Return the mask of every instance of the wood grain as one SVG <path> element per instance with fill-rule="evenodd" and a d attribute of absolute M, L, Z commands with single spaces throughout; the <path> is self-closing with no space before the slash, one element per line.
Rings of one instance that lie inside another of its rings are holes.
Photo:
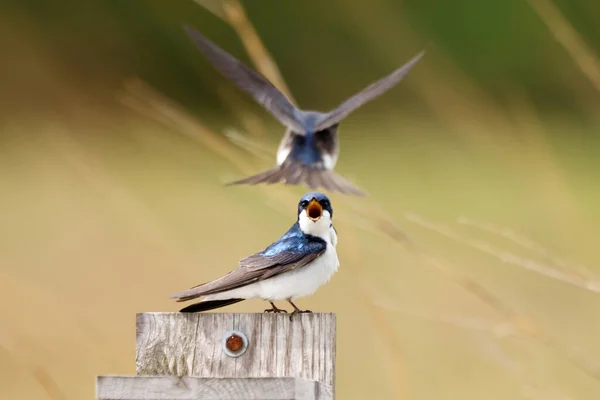
<path fill-rule="evenodd" d="M 219 313 L 141 313 L 137 315 L 136 338 L 136 368 L 138 376 L 159 375 L 184 376 L 211 378 L 278 378 L 283 377 L 300 378 L 321 383 L 333 393 L 335 371 L 336 321 L 335 314 L 327 313 L 297 314 L 290 320 L 289 315 L 256 313 L 229 314 Z M 224 334 L 232 328 L 243 332 L 249 340 L 248 350 L 238 358 L 229 357 L 222 351 L 221 342 Z"/>
<path fill-rule="evenodd" d="M 329 400 L 333 399 L 331 388 L 314 381 L 292 378 L 209 378 L 164 376 L 150 377 L 135 377 L 103 376 L 97 378 L 96 385 L 97 389 L 96 398 L 103 400 L 234 400 Z"/>

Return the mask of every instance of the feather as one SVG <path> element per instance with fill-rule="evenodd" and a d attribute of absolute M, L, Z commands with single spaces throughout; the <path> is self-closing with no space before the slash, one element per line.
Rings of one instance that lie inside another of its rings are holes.
<path fill-rule="evenodd" d="M 302 133 L 306 131 L 298 116 L 300 112 L 287 98 L 287 97 L 276 88 L 263 76 L 250 68 L 232 56 L 201 34 L 189 26 L 183 27 L 194 42 L 196 46 L 220 73 L 250 95 L 284 125 L 297 132 Z"/>
<path fill-rule="evenodd" d="M 348 115 L 366 103 L 386 92 L 400 82 L 408 73 L 412 68 L 424 55 L 425 51 L 423 50 L 405 64 L 388 75 L 371 84 L 360 92 L 349 98 L 335 109 L 327 113 L 317 122 L 316 131 L 326 129 L 340 122 Z"/>
<path fill-rule="evenodd" d="M 310 165 L 303 165 L 293 161 L 288 160 L 280 166 L 246 178 L 227 183 L 226 185 L 248 184 L 253 185 L 262 183 L 271 184 L 283 181 L 289 184 L 297 184 L 306 183 L 311 189 L 324 188 L 330 191 L 334 191 L 361 196 L 365 196 L 365 192 L 336 173 L 323 168 Z"/>

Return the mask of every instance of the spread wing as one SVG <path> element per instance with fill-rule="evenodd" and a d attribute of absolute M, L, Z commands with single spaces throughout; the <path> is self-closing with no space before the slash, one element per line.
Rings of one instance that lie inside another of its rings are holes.
<path fill-rule="evenodd" d="M 305 266 L 320 256 L 326 249 L 326 243 L 322 239 L 314 237 L 309 238 L 303 235 L 292 235 L 288 232 L 279 240 L 264 250 L 240 260 L 240 267 L 224 276 L 213 281 L 202 284 L 185 291 L 172 295 L 171 298 L 175 298 L 180 302 L 211 294 L 227 291 L 278 275 Z"/>
<path fill-rule="evenodd" d="M 235 83 L 238 87 L 251 95 L 260 104 L 284 125 L 296 132 L 303 134 L 305 130 L 302 124 L 297 117 L 298 111 L 291 103 L 284 94 L 277 89 L 263 76 L 242 63 L 195 30 L 191 27 L 185 26 L 184 28 L 197 47 L 212 64 L 222 75 Z"/>
<path fill-rule="evenodd" d="M 385 77 L 373 83 L 361 91 L 350 98 L 333 110 L 324 115 L 317 124 L 316 131 L 324 130 L 338 123 L 352 112 L 366 103 L 382 94 L 400 82 L 408 73 L 412 68 L 424 55 L 425 51 L 423 50 L 405 64 Z"/>

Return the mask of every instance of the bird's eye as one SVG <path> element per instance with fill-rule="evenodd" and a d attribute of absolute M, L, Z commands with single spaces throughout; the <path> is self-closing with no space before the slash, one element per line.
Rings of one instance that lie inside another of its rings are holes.
<path fill-rule="evenodd" d="M 309 202 L 307 200 L 303 200 L 300 204 L 302 208 L 306 208 L 308 206 Z"/>
<path fill-rule="evenodd" d="M 323 200 L 322 202 L 322 206 L 324 207 L 328 207 L 329 205 L 329 201 L 327 200 Z"/>

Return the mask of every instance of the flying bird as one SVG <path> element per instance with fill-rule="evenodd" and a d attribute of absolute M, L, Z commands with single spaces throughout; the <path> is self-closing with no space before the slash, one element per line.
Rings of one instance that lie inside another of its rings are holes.
<path fill-rule="evenodd" d="M 249 177 L 228 184 L 257 184 L 261 183 L 272 184 L 282 181 L 288 184 L 305 184 L 312 189 L 322 188 L 347 194 L 364 195 L 363 191 L 333 171 L 337 163 L 339 152 L 338 128 L 341 121 L 353 111 L 387 91 L 403 79 L 411 69 L 425 54 L 424 49 L 405 64 L 385 77 L 375 82 L 351 97 L 329 112 L 306 111 L 296 108 L 285 95 L 263 76 L 229 54 L 191 27 L 185 26 L 185 29 L 197 47 L 219 72 L 249 94 L 287 128 L 279 146 L 276 157 L 276 167 Z"/>
<path fill-rule="evenodd" d="M 277 308 L 274 302 L 285 300 L 294 308 L 292 314 L 310 312 L 310 310 L 301 310 L 292 302 L 299 298 L 313 294 L 320 286 L 328 282 L 339 266 L 336 250 L 337 242 L 337 233 L 332 223 L 333 209 L 327 196 L 319 192 L 312 192 L 303 196 L 298 203 L 297 220 L 288 231 L 276 241 L 261 251 L 239 260 L 239 267 L 220 278 L 170 296 L 180 302 L 203 297 L 201 301 L 190 305 L 180 310 L 182 312 L 201 312 L 237 303 L 249 298 L 259 298 L 270 302 L 271 308 L 264 311 L 273 313 L 288 312 L 283 309 Z"/>

